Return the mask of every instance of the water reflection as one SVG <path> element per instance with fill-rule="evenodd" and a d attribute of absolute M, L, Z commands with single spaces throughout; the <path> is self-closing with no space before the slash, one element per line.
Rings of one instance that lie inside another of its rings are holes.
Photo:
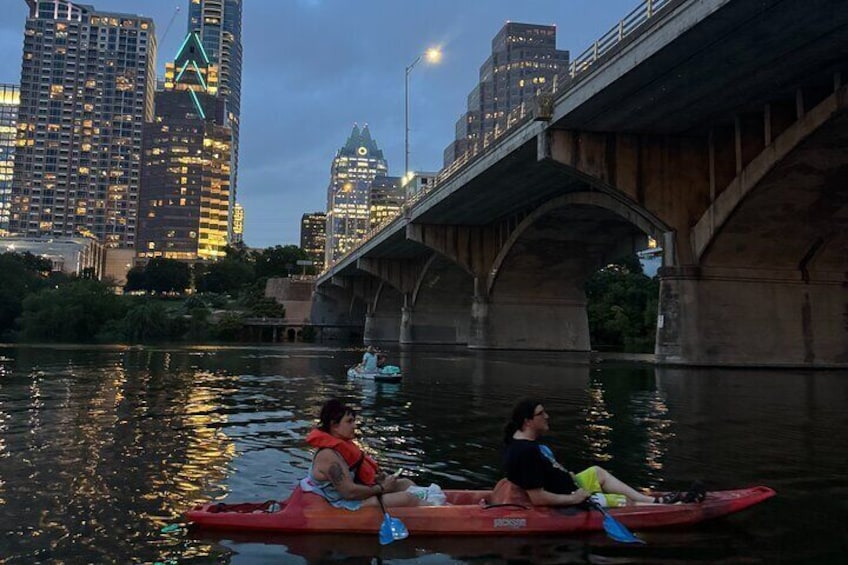
<path fill-rule="evenodd" d="M 604 397 L 604 391 L 603 384 L 595 378 L 590 381 L 588 389 L 588 405 L 585 411 L 585 425 L 584 440 L 588 444 L 590 457 L 595 462 L 606 462 L 614 457 L 607 451 L 611 443 L 610 434 L 613 428 L 609 424 L 614 416 L 607 409 Z"/>
<path fill-rule="evenodd" d="M 5 349 L 0 364 L 0 554 L 11 562 L 152 562 L 170 559 L 241 563 L 361 559 L 373 557 L 401 562 L 636 562 L 733 560 L 739 558 L 769 562 L 779 555 L 824 562 L 839 549 L 842 503 L 848 484 L 843 471 L 847 451 L 834 440 L 848 432 L 846 374 L 663 369 L 644 366 L 588 363 L 588 359 L 550 354 L 409 350 L 390 353 L 406 374 L 400 385 L 348 380 L 344 368 L 359 359 L 360 351 L 295 347 L 254 349 L 208 348 L 62 349 Z M 691 530 L 645 533 L 650 548 L 638 550 L 612 545 L 603 538 L 415 539 L 381 548 L 374 539 L 301 536 L 236 539 L 231 535 L 195 538 L 183 530 L 165 535 L 159 530 L 195 502 L 212 499 L 233 501 L 283 499 L 307 470 L 312 456 L 302 439 L 315 422 L 322 402 L 335 395 L 359 409 L 361 443 L 388 468 L 405 467 L 418 483 L 436 482 L 447 488 L 475 488 L 494 484 L 501 476 L 502 427 L 515 400 L 526 395 L 542 398 L 551 416 L 550 442 L 568 467 L 577 469 L 600 461 L 627 482 L 641 486 L 679 486 L 698 476 L 717 489 L 766 483 L 780 492 L 767 509 Z M 803 537 L 811 543 L 792 543 Z"/>
<path fill-rule="evenodd" d="M 25 351 L 13 364 L 12 371 L 3 379 L 2 394 L 13 424 L 2 434 L 9 453 L 2 467 L 3 483 L 16 486 L 6 491 L 1 517 L 6 541 L 14 545 L 14 554 L 28 561 L 67 555 L 117 555 L 140 560 L 148 550 L 142 540 L 185 509 L 186 505 L 209 496 L 208 483 L 220 483 L 234 454 L 232 443 L 213 424 L 223 421 L 216 408 L 221 405 L 220 388 L 208 389 L 173 364 L 168 355 L 148 356 L 143 364 L 135 353 L 110 353 L 95 366 L 76 364 L 60 352 L 48 351 L 39 356 L 34 367 Z M 25 408 L 26 419 L 14 418 Z M 171 365 L 172 372 L 154 370 Z"/>

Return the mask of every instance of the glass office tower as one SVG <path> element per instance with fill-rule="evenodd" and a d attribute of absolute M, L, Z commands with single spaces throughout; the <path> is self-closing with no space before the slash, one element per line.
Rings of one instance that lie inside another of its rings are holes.
<path fill-rule="evenodd" d="M 197 33 L 212 63 L 217 65 L 220 73 L 219 94 L 225 101 L 226 126 L 231 128 L 233 137 L 232 144 L 232 173 L 230 197 L 230 208 L 233 209 L 237 200 L 237 182 L 239 147 L 242 52 L 241 32 L 242 26 L 242 0 L 189 0 L 188 33 Z M 231 224 L 229 233 L 232 240 L 233 232 Z"/>
<path fill-rule="evenodd" d="M 369 201 L 372 181 L 377 177 L 386 176 L 388 167 L 381 151 L 371 136 L 366 124 L 362 129 L 355 125 L 345 144 L 337 153 L 331 167 L 331 180 L 328 188 L 327 207 L 327 220 L 325 264 L 329 267 L 343 254 L 355 247 L 357 243 L 370 229 Z"/>
<path fill-rule="evenodd" d="M 134 247 L 136 238 L 137 203 L 140 180 L 142 133 L 144 124 L 153 119 L 156 45 L 152 19 L 132 15 L 97 11 L 93 7 L 66 0 L 27 0 L 30 10 L 25 27 L 15 159 L 10 216 L 10 232 L 33 236 L 72 236 L 76 234 L 92 235 L 109 247 Z"/>
<path fill-rule="evenodd" d="M 225 124 L 223 99 L 217 96 L 219 72 L 216 65 L 210 61 L 198 36 L 192 33 L 187 36 L 174 61 L 167 64 L 163 91 L 156 93 L 156 120 L 145 128 L 141 196 L 139 206 L 139 242 L 137 256 L 149 258 L 159 257 L 191 261 L 199 259 L 212 260 L 224 258 L 230 217 L 231 131 Z"/>
<path fill-rule="evenodd" d="M 305 251 L 316 267 L 320 270 L 323 268 L 325 258 L 326 236 L 326 213 L 322 212 L 315 212 L 302 215 L 301 221 L 300 242 L 300 247 Z"/>
<path fill-rule="evenodd" d="M 12 189 L 12 182 L 14 171 L 14 158 L 18 111 L 20 100 L 20 88 L 16 85 L 0 84 L 0 235 L 7 235 L 9 226 L 9 215 Z"/>

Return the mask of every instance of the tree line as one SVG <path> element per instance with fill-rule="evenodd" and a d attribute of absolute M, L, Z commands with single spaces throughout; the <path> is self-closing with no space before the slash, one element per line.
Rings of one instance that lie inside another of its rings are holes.
<path fill-rule="evenodd" d="M 250 251 L 233 247 L 227 249 L 226 257 L 218 262 L 189 264 L 159 257 L 129 271 L 123 295 L 116 294 L 110 281 L 95 281 L 89 272 L 75 277 L 52 271 L 50 261 L 30 254 L 0 253 L 0 338 L 4 341 L 96 343 L 143 343 L 185 341 L 192 342 L 236 341 L 242 337 L 245 317 L 285 317 L 285 307 L 264 295 L 267 279 L 302 272 L 296 261 L 308 259 L 306 253 L 298 247 L 289 245 Z"/>

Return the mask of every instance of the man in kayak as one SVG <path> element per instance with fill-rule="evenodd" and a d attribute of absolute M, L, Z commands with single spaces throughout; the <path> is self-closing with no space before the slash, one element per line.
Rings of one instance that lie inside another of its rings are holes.
<path fill-rule="evenodd" d="M 576 474 L 570 473 L 556 461 L 550 448 L 537 441 L 541 435 L 549 430 L 548 415 L 542 403 L 532 399 L 521 400 L 514 408 L 511 419 L 505 427 L 504 441 L 506 445 L 504 463 L 507 480 L 526 490 L 533 505 L 564 506 L 580 504 L 590 497 L 596 502 L 608 507 L 642 504 L 689 502 L 699 502 L 704 499 L 705 493 L 702 486 L 696 484 L 686 493 L 673 492 L 657 496 L 650 496 L 637 491 L 615 477 L 601 466 L 593 466 Z"/>
<path fill-rule="evenodd" d="M 428 498 L 444 498 L 437 484 L 428 488 L 417 487 L 413 481 L 393 475 L 386 475 L 372 458 L 365 454 L 354 441 L 356 426 L 356 412 L 337 399 L 331 399 L 322 406 L 319 427 L 312 430 L 305 439 L 309 445 L 318 449 L 308 474 L 300 483 L 302 490 L 320 495 L 335 507 L 353 510 L 369 506 L 379 506 L 378 496 L 382 497 L 383 504 L 387 507 L 414 506 L 421 504 L 435 504 Z"/>

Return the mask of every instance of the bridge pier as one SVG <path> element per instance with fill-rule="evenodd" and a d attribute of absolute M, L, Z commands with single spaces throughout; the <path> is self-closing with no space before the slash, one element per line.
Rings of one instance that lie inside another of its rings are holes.
<path fill-rule="evenodd" d="M 364 340 L 366 344 L 387 343 L 387 342 L 396 343 L 400 340 L 401 310 L 405 300 L 404 295 L 386 283 L 381 283 L 373 299 L 369 303 L 369 310 L 365 318 Z"/>
<path fill-rule="evenodd" d="M 468 345 L 469 349 L 497 349 L 575 351 L 590 351 L 589 331 L 585 300 L 508 296 L 495 298 L 488 301 L 480 297 L 475 298 L 472 306 L 471 333 Z"/>
<path fill-rule="evenodd" d="M 656 352 L 657 362 L 665 364 L 734 366 L 815 367 L 846 366 L 848 362 L 848 298 L 843 281 L 834 276 L 831 280 L 805 280 L 796 270 L 794 279 L 786 273 L 772 272 L 753 273 L 735 269 L 662 269 Z"/>
<path fill-rule="evenodd" d="M 370 313 L 365 316 L 364 337 L 365 345 L 381 343 L 395 343 L 399 341 L 400 337 L 401 317 L 398 315 L 392 315 L 388 313 Z"/>
<path fill-rule="evenodd" d="M 401 315 L 399 333 L 399 344 L 410 344 L 415 343 L 414 341 L 412 327 L 412 321 L 413 311 L 411 307 L 404 305 L 401 310 Z"/>
<path fill-rule="evenodd" d="M 462 345 L 469 342 L 468 328 L 469 324 L 467 309 L 456 310 L 448 308 L 411 307 L 405 306 L 401 310 L 400 343 L 409 345 L 414 344 Z"/>

